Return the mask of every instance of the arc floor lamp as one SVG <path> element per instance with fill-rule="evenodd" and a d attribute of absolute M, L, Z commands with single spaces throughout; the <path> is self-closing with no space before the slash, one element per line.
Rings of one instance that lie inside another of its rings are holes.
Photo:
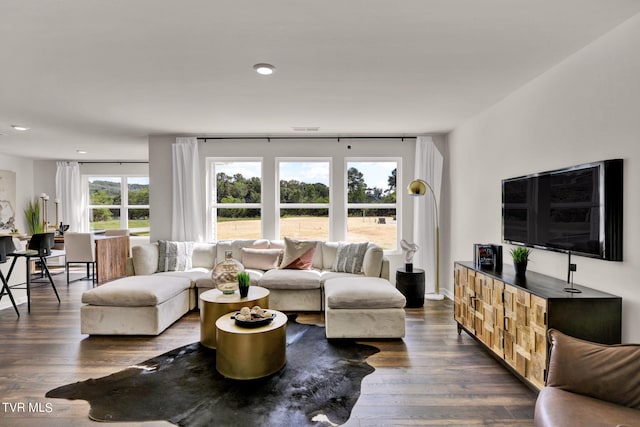
<path fill-rule="evenodd" d="M 436 279 L 435 294 L 426 294 L 425 298 L 429 300 L 443 300 L 444 296 L 440 292 L 440 249 L 439 226 L 438 206 L 434 190 L 427 182 L 421 179 L 416 179 L 411 182 L 407 188 L 407 193 L 412 196 L 423 196 L 426 194 L 428 189 L 433 199 L 435 215 L 436 239 Z"/>

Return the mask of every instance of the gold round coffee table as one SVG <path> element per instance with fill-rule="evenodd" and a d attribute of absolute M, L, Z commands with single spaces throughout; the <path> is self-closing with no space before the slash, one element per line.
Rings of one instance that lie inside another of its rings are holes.
<path fill-rule="evenodd" d="M 230 312 L 237 311 L 246 306 L 250 308 L 257 305 L 263 308 L 269 308 L 269 293 L 268 289 L 256 286 L 250 286 L 248 296 L 242 299 L 238 292 L 231 294 L 224 294 L 215 288 L 202 293 L 199 298 L 201 338 L 200 343 L 209 348 L 216 349 L 216 331 L 215 322 L 221 316 Z"/>
<path fill-rule="evenodd" d="M 231 314 L 224 315 L 216 321 L 217 337 L 216 368 L 223 376 L 234 379 L 245 380 L 260 378 L 276 373 L 283 368 L 286 363 L 286 330 L 287 316 L 279 311 L 269 310 L 277 315 L 269 324 L 253 328 L 248 328 L 237 326 Z"/>

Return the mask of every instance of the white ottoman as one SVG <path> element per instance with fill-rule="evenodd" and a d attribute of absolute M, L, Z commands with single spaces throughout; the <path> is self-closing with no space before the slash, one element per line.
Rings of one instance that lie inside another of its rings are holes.
<path fill-rule="evenodd" d="M 399 291 L 386 279 L 363 276 L 361 277 L 349 277 L 329 279 L 324 283 L 325 303 L 325 329 L 327 338 L 402 338 L 405 334 L 405 308 L 406 300 L 403 294 Z"/>
<path fill-rule="evenodd" d="M 158 335 L 189 311 L 189 303 L 190 279 L 186 277 L 159 275 L 148 276 L 132 276 L 118 279 L 84 292 L 82 296 L 82 302 L 86 304 L 81 307 L 81 333 L 95 335 Z"/>

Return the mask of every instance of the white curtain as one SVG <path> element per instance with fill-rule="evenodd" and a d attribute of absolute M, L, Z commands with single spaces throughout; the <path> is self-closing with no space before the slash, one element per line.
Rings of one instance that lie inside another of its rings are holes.
<path fill-rule="evenodd" d="M 68 231 L 79 232 L 88 232 L 88 225 L 87 202 L 85 193 L 82 187 L 82 181 L 80 171 L 80 166 L 78 162 L 74 162 L 58 161 L 56 175 L 56 197 L 60 202 L 60 216 L 59 221 L 70 226 Z"/>
<path fill-rule="evenodd" d="M 202 206 L 200 194 L 201 184 L 200 180 L 198 146 L 197 138 L 177 138 L 172 148 L 173 191 L 171 239 L 177 241 L 192 241 L 199 242 L 204 241 Z"/>
<path fill-rule="evenodd" d="M 422 197 L 416 197 L 414 201 L 414 241 L 419 247 L 414 258 L 414 263 L 416 267 L 425 269 L 425 293 L 434 293 L 436 286 L 436 212 L 431 193 L 427 188 L 427 193 Z M 418 136 L 416 143 L 415 166 L 415 178 L 421 179 L 427 182 L 433 189 L 437 203 L 438 215 L 440 215 L 441 204 L 440 199 L 443 164 L 443 157 L 436 147 L 430 136 Z"/>

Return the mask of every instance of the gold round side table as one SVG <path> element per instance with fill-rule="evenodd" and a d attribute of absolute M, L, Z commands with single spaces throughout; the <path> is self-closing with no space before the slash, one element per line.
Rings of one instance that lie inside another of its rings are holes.
<path fill-rule="evenodd" d="M 269 293 L 268 289 L 257 286 L 250 286 L 248 296 L 242 299 L 238 293 L 224 295 L 220 290 L 212 289 L 202 293 L 199 298 L 200 300 L 200 324 L 201 334 L 200 343 L 206 347 L 216 349 L 216 328 L 215 321 L 223 315 L 234 311 L 238 311 L 243 307 L 252 307 L 257 305 L 263 308 L 269 308 Z"/>
<path fill-rule="evenodd" d="M 216 368 L 223 376 L 234 379 L 245 380 L 260 378 L 276 373 L 286 365 L 286 330 L 287 316 L 279 311 L 269 310 L 276 314 L 274 320 L 266 325 L 254 328 L 246 328 L 237 326 L 231 314 L 224 315 L 216 321 L 217 337 Z"/>

